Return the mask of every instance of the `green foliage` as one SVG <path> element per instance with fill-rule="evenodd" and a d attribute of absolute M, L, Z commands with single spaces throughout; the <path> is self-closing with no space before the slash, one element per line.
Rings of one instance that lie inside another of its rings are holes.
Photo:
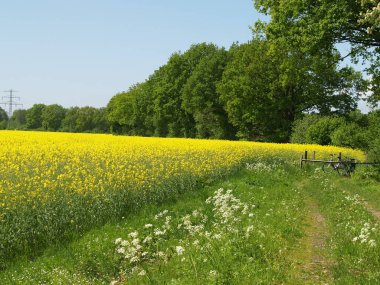
<path fill-rule="evenodd" d="M 363 114 L 358 110 L 357 110 L 350 113 L 345 116 L 335 117 L 312 114 L 305 115 L 302 119 L 297 120 L 293 126 L 293 132 L 291 138 L 291 143 L 312 143 L 325 145 L 329 144 L 339 146 L 361 149 L 367 152 L 369 161 L 374 162 L 380 162 L 380 110 L 367 114 Z M 380 173 L 380 168 L 378 167 L 377 172 Z"/>
<path fill-rule="evenodd" d="M 228 52 L 211 44 L 202 44 L 194 45 L 184 53 L 176 53 L 172 55 L 166 64 L 158 69 L 144 82 L 131 87 L 128 91 L 117 94 L 110 101 L 107 107 L 107 116 L 112 132 L 134 135 L 181 137 L 219 138 L 234 138 L 234 130 L 228 120 L 222 103 L 216 90 L 216 86 L 221 77 L 228 58 Z"/>
<path fill-rule="evenodd" d="M 3 110 L 0 106 L 0 131 L 1 129 L 5 129 L 7 128 L 8 120 L 8 116 L 4 109 Z"/>
<path fill-rule="evenodd" d="M 275 91 L 271 87 L 276 83 L 275 78 L 278 74 L 276 67 L 277 65 L 274 60 L 269 60 L 271 56 L 267 53 L 268 45 L 266 42 L 254 41 L 254 42 L 236 47 L 232 50 L 232 59 L 228 64 L 224 73 L 222 79 L 218 85 L 218 91 L 221 95 L 221 99 L 225 106 L 230 121 L 238 129 L 237 136 L 242 139 L 262 141 L 281 138 L 281 121 L 277 119 L 281 114 L 281 101 L 277 101 Z M 276 137 L 268 138 L 271 134 Z"/>
<path fill-rule="evenodd" d="M 0 121 L 0 130 L 3 130 L 7 129 L 8 124 L 7 121 Z"/>
<path fill-rule="evenodd" d="M 309 127 L 317 122 L 321 119 L 321 116 L 317 114 L 306 114 L 301 118 L 295 121 L 292 128 L 292 132 L 290 140 L 291 143 L 296 143 L 305 144 L 307 143 L 306 134 Z"/>
<path fill-rule="evenodd" d="M 349 43 L 352 51 L 347 55 L 342 55 L 331 62 L 337 63 L 349 55 L 355 63 L 361 58 L 368 63 L 367 72 L 371 75 L 369 88 L 373 91 L 373 95 L 370 100 L 375 104 L 379 99 L 379 93 L 380 43 L 379 8 L 378 1 L 339 0 L 335 1 L 323 0 L 319 1 L 309 0 L 296 0 L 292 1 L 282 0 L 278 1 L 264 0 L 255 0 L 255 7 L 261 12 L 269 15 L 271 19 L 269 23 L 258 22 L 256 25 L 256 30 L 260 30 L 265 33 L 266 37 L 277 45 L 281 45 L 285 42 L 298 50 L 311 55 L 319 54 L 334 51 L 337 43 Z"/>
<path fill-rule="evenodd" d="M 336 129 L 331 135 L 331 143 L 332 145 L 348 147 L 360 149 L 368 149 L 368 141 L 367 134 L 364 129 L 355 123 L 345 123 Z"/>
<path fill-rule="evenodd" d="M 332 117 L 326 116 L 328 117 L 323 117 L 315 123 L 308 128 L 306 132 L 306 142 L 311 144 L 330 145 L 332 142 L 331 136 L 335 130 L 342 126 L 345 122 L 343 118 L 337 117 Z"/>
<path fill-rule="evenodd" d="M 336 53 L 319 54 L 312 56 L 295 49 L 286 44 L 279 46 L 270 41 L 257 38 L 250 43 L 235 47 L 231 50 L 232 59 L 228 64 L 224 73 L 218 89 L 225 104 L 230 121 L 238 130 L 238 136 L 243 139 L 285 142 L 289 140 L 292 125 L 295 119 L 301 116 L 304 111 L 317 111 L 322 114 L 330 114 L 334 113 L 345 114 L 356 108 L 356 94 L 361 88 L 361 76 L 349 68 L 338 69 L 337 65 L 329 62 L 336 57 Z"/>
<path fill-rule="evenodd" d="M 368 139 L 368 156 L 369 160 L 379 163 L 380 163 L 380 110 L 375 111 L 370 114 L 369 115 Z M 380 166 L 379 165 L 378 170 L 380 170 Z"/>
<path fill-rule="evenodd" d="M 48 105 L 44 107 L 41 113 L 41 121 L 42 119 L 41 125 L 43 129 L 57 131 L 61 126 L 62 120 L 64 119 L 66 112 L 65 108 L 59 105 L 55 104 L 51 105 Z"/>
<path fill-rule="evenodd" d="M 380 233 L 380 229 L 377 219 L 367 210 L 362 197 L 356 196 L 356 189 L 363 188 L 361 192 L 372 190 L 375 198 L 379 192 L 378 183 L 371 181 L 348 179 L 339 179 L 335 176 L 327 177 L 325 173 L 321 172 L 316 172 L 309 185 L 309 193 L 317 200 L 323 214 L 329 222 L 331 235 L 328 245 L 331 256 L 335 259 L 333 274 L 334 284 L 375 284 L 379 283 L 380 277 L 380 273 L 378 269 L 380 265 L 380 260 L 378 257 Z M 374 188 L 366 187 L 365 184 L 373 185 Z M 367 197 L 372 197 L 370 193 Z M 372 204 L 372 199 L 368 201 Z"/>
<path fill-rule="evenodd" d="M 130 88 L 128 92 L 119 93 L 112 98 L 108 104 L 106 111 L 108 123 L 109 122 L 112 133 L 122 133 L 132 135 L 153 135 L 152 108 L 153 108 L 152 99 L 154 98 L 149 98 L 151 93 L 147 92 L 149 91 L 151 83 L 147 81 L 146 83 L 138 84 Z"/>
<path fill-rule="evenodd" d="M 75 132 L 76 130 L 77 113 L 79 109 L 79 107 L 72 107 L 68 109 L 67 109 L 65 117 L 62 121 L 62 122 L 61 126 L 63 131 L 68 132 Z"/>
<path fill-rule="evenodd" d="M 25 128 L 26 120 L 26 110 L 20 109 L 19 110 L 15 110 L 12 115 L 9 128 L 14 129 L 23 129 Z"/>
<path fill-rule="evenodd" d="M 46 106 L 45 104 L 34 104 L 31 108 L 26 111 L 26 128 L 31 129 L 38 129 L 42 128 L 42 113 Z"/>
<path fill-rule="evenodd" d="M 107 119 L 106 108 L 97 108 L 86 106 L 84 107 L 74 107 L 67 110 L 65 117 L 62 122 L 62 130 L 70 132 L 90 132 L 105 133 L 109 131 L 109 127 Z"/>
<path fill-rule="evenodd" d="M 228 122 L 228 118 L 226 112 L 217 92 L 217 83 L 221 80 L 223 72 L 228 60 L 228 52 L 223 49 L 218 49 L 215 45 L 208 55 L 202 58 L 199 63 L 194 69 L 183 88 L 181 94 L 183 100 L 182 107 L 195 118 L 196 137 L 200 138 L 233 139 L 235 135 L 235 131 L 232 125 Z"/>
<path fill-rule="evenodd" d="M 8 116 L 6 112 L 3 108 L 0 107 L 0 121 L 6 121 L 8 120 Z"/>

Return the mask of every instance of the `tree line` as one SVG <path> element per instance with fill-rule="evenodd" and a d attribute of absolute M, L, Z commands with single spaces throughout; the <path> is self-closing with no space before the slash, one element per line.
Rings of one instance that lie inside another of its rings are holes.
<path fill-rule="evenodd" d="M 360 74 L 349 67 L 340 68 L 336 62 L 337 52 L 315 56 L 304 55 L 274 46 L 266 39 L 256 38 L 248 43 L 233 45 L 229 50 L 205 43 L 194 45 L 186 52 L 173 54 L 165 65 L 156 70 L 145 82 L 134 85 L 128 91 L 115 95 L 110 101 L 107 107 L 109 121 L 112 132 L 132 135 L 253 140 L 262 141 L 287 142 L 290 138 L 293 122 L 307 112 L 317 112 L 323 115 L 346 114 L 356 109 L 359 96 L 365 89 L 365 83 Z"/>
<path fill-rule="evenodd" d="M 56 104 L 49 105 L 41 104 L 34 104 L 31 108 L 24 110 L 25 109 L 15 110 L 10 118 L 8 118 L 7 114 L 4 110 L 0 108 L 0 129 L 38 130 L 53 131 L 78 132 L 82 132 L 105 133 L 109 132 L 109 126 L 106 114 L 106 108 L 82 107 L 78 107 L 64 108 L 63 106 Z"/>

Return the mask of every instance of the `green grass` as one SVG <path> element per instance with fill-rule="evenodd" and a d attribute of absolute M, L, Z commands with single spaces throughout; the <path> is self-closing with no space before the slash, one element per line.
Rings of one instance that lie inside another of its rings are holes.
<path fill-rule="evenodd" d="M 73 242 L 49 247 L 42 255 L 32 260 L 26 258 L 17 260 L 5 270 L 0 272 L 0 284 L 111 284 L 208 284 L 317 284 L 312 274 L 302 274 L 296 268 L 307 263 L 315 250 L 312 243 L 313 228 L 309 226 L 310 221 L 309 208 L 311 201 L 315 201 L 316 209 L 324 216 L 328 230 L 326 247 L 317 249 L 331 261 L 327 269 L 331 274 L 333 284 L 380 284 L 380 259 L 379 255 L 380 233 L 376 220 L 366 209 L 355 194 L 361 184 L 360 195 L 373 201 L 373 206 L 378 207 L 379 183 L 358 177 L 350 179 L 308 168 L 302 172 L 296 167 L 273 161 L 249 165 L 243 170 L 227 179 L 182 194 L 159 205 L 148 205 L 127 217 L 92 230 Z M 321 232 L 313 232 L 322 236 Z M 319 231 L 327 230 L 321 227 Z"/>
<path fill-rule="evenodd" d="M 33 261 L 18 261 L 7 270 L 0 273 L 0 284 L 109 284 L 113 279 L 122 282 L 127 279 L 130 284 L 163 284 L 167 282 L 174 284 L 203 284 L 207 283 L 234 284 L 248 284 L 252 282 L 260 284 L 277 283 L 290 279 L 287 273 L 292 265 L 286 258 L 286 253 L 296 242 L 302 234 L 303 201 L 302 196 L 294 186 L 297 181 L 296 171 L 290 167 L 288 172 L 281 167 L 266 170 L 264 165 L 257 165 L 255 170 L 245 170 L 227 180 L 182 195 L 178 200 L 158 206 L 147 206 L 137 213 L 121 221 L 91 231 L 82 238 L 64 247 L 51 247 L 40 257 Z M 115 240 L 119 238 L 128 239 L 128 234 L 136 230 L 142 235 L 145 224 L 154 223 L 157 228 L 161 222 L 154 220 L 154 215 L 166 209 L 171 217 L 172 230 L 157 245 L 167 256 L 167 261 L 159 260 L 151 261 L 145 260 L 137 264 L 140 272 L 144 269 L 147 273 L 146 275 L 131 274 L 131 265 L 116 252 Z M 220 188 L 231 189 L 234 196 L 250 207 L 254 205 L 245 216 L 238 211 L 240 221 L 214 226 L 220 219 L 213 217 L 212 206 L 204 202 Z M 179 224 L 184 216 L 192 214 L 195 209 L 210 217 L 204 224 L 204 231 L 221 238 L 208 238 L 202 235 L 192 236 L 186 230 L 173 227 Z M 180 245 L 186 249 L 180 257 L 175 251 L 175 247 Z M 245 237 L 248 226 L 253 226 L 249 237 Z M 200 246 L 194 246 L 194 240 L 199 240 Z M 237 228 L 237 233 L 231 230 Z"/>
<path fill-rule="evenodd" d="M 377 185 L 377 189 L 376 193 L 368 193 L 368 187 L 363 189 L 359 192 L 368 194 L 368 197 L 378 196 L 380 188 L 378 182 L 366 180 L 366 181 L 340 177 L 334 174 L 327 175 L 320 171 L 316 171 L 310 178 L 309 183 L 308 190 L 318 202 L 321 210 L 328 222 L 331 234 L 331 238 L 328 249 L 334 262 L 332 270 L 333 272 L 334 284 L 380 284 L 380 248 L 379 244 L 380 240 L 380 230 L 377 219 L 369 212 L 363 204 L 359 196 L 352 194 L 357 191 L 359 185 Z"/>

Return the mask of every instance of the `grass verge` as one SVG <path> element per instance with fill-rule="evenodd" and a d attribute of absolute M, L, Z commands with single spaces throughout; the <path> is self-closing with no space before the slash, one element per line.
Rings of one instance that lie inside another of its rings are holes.
<path fill-rule="evenodd" d="M 40 257 L 33 261 L 19 261 L 8 269 L 0 273 L 0 284 L 111 284 L 189 284 L 245 284 L 296 283 L 288 273 L 293 265 L 287 258 L 287 253 L 302 235 L 302 222 L 304 214 L 304 203 L 303 194 L 295 187 L 298 175 L 294 168 L 270 164 L 256 163 L 227 180 L 182 195 L 178 200 L 158 206 L 147 206 L 127 219 L 91 231 L 78 240 L 63 247 L 51 247 Z"/>

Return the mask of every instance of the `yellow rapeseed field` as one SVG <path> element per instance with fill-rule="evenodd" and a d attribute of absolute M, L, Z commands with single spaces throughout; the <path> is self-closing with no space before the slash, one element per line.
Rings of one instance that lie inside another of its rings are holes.
<path fill-rule="evenodd" d="M 363 160 L 363 153 L 356 150 L 310 145 L 298 145 L 208 140 L 129 137 L 106 135 L 11 131 L 0 131 L 0 264 L 19 255 L 32 255 L 53 242 L 66 241 L 96 225 L 102 225 L 111 219 L 123 216 L 147 203 L 156 203 L 175 196 L 184 191 L 194 189 L 198 182 L 224 176 L 245 163 L 264 160 L 274 157 L 284 160 L 296 162 L 304 151 L 317 151 L 319 157 L 325 157 L 332 153 L 341 152 L 345 155 Z"/>
<path fill-rule="evenodd" d="M 243 161 L 258 159 L 268 156 L 278 156 L 283 158 L 296 160 L 304 150 L 316 150 L 318 154 L 326 156 L 330 153 L 342 152 L 346 155 L 362 159 L 364 154 L 360 151 L 339 148 L 304 145 L 222 141 L 211 140 L 173 139 L 115 136 L 109 135 L 78 134 L 34 132 L 0 131 L 0 181 L 1 207 L 7 207 L 33 199 L 46 200 L 53 192 L 60 191 L 99 195 L 105 190 L 120 189 L 124 187 L 133 185 L 151 187 L 170 178 L 180 176 L 185 173 L 205 177 L 238 165 Z"/>

